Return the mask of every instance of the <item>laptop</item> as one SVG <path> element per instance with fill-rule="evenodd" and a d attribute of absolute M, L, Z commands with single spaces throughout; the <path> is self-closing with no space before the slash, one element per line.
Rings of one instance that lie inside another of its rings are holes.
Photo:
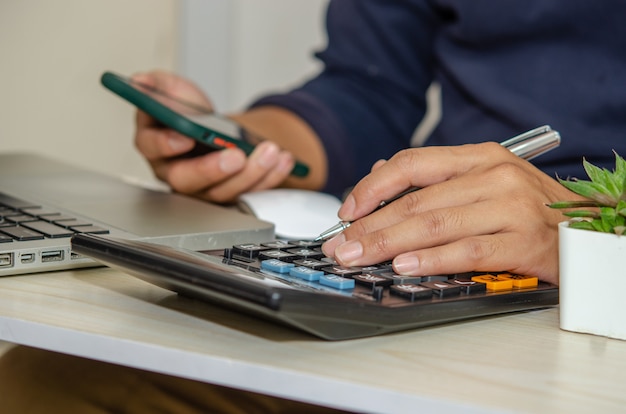
<path fill-rule="evenodd" d="M 89 257 L 71 251 L 70 238 L 75 234 L 94 234 L 126 240 L 139 240 L 193 251 L 217 249 L 252 240 L 260 242 L 274 239 L 274 225 L 232 208 L 219 206 L 174 193 L 145 188 L 128 183 L 119 178 L 81 168 L 40 155 L 29 153 L 2 153 L 0 157 L 0 276 L 97 266 L 102 265 Z"/>

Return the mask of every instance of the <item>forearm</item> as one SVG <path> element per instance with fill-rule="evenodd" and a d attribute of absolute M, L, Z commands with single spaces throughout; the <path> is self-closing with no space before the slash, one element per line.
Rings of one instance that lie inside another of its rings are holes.
<path fill-rule="evenodd" d="M 275 142 L 282 148 L 292 153 L 296 159 L 308 165 L 310 169 L 309 174 L 304 178 L 290 176 L 283 184 L 284 186 L 317 190 L 321 189 L 325 184 L 328 176 L 328 164 L 325 150 L 319 138 L 311 127 L 303 120 L 291 111 L 275 106 L 260 106 L 241 113 L 230 116 L 248 129 L 266 138 Z"/>

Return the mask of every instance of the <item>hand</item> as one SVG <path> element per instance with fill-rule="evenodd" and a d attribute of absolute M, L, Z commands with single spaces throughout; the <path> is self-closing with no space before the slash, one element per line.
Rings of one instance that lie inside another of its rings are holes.
<path fill-rule="evenodd" d="M 136 115 L 136 124 L 135 145 L 147 160 L 158 178 L 168 183 L 175 191 L 188 194 L 211 201 L 223 203 L 234 201 L 238 195 L 244 192 L 264 189 L 278 186 L 287 178 L 294 165 L 294 158 L 290 152 L 283 150 L 274 142 L 264 141 L 247 157 L 242 150 L 235 148 L 212 152 L 193 158 L 177 157 L 194 149 L 195 141 L 161 125 L 154 118 L 139 110 Z M 153 86 L 167 93 L 211 109 L 213 105 L 197 86 L 185 79 L 169 73 L 156 71 L 134 75 L 134 80 Z"/>
<path fill-rule="evenodd" d="M 354 221 L 349 228 L 323 245 L 323 251 L 344 266 L 361 266 L 393 259 L 394 272 L 405 275 L 425 275 L 448 274 L 472 271 L 508 271 L 519 274 L 532 275 L 553 283 L 558 283 L 558 223 L 565 219 L 561 212 L 548 208 L 545 204 L 556 201 L 581 199 L 556 181 L 496 143 L 487 143 L 454 147 L 428 147 L 401 151 L 388 161 L 377 163 L 372 172 L 356 185 L 339 210 L 339 217 L 346 221 Z M 381 201 L 388 199 L 412 187 L 420 187 L 421 190 L 410 193 L 370 215 Z"/>

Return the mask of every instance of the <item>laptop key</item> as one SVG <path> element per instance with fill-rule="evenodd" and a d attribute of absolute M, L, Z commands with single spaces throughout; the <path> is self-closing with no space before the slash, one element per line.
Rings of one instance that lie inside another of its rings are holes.
<path fill-rule="evenodd" d="M 93 225 L 88 225 L 86 226 L 81 226 L 71 227 L 70 229 L 78 233 L 100 234 L 109 234 L 110 232 L 109 230 L 104 228 Z"/>
<path fill-rule="evenodd" d="M 26 214 L 33 216 L 39 217 L 46 216 L 60 216 L 60 213 L 56 210 L 43 207 L 37 207 L 35 208 L 22 208 L 21 211 Z"/>
<path fill-rule="evenodd" d="M 75 233 L 72 231 L 45 221 L 34 221 L 32 222 L 24 222 L 20 224 L 25 227 L 43 234 L 47 237 L 51 238 L 70 237 Z"/>
<path fill-rule="evenodd" d="M 79 219 L 65 219 L 63 220 L 53 220 L 52 222 L 57 225 L 62 227 L 69 228 L 85 226 L 89 226 L 94 224 L 90 222 L 85 220 Z"/>
<path fill-rule="evenodd" d="M 35 240 L 44 239 L 44 235 L 36 232 L 25 227 L 20 227 L 17 226 L 13 227 L 0 227 L 0 231 L 12 237 L 16 240 L 21 241 Z"/>
<path fill-rule="evenodd" d="M 29 215 L 24 214 L 20 214 L 20 215 L 7 216 L 6 219 L 17 224 L 23 223 L 24 222 L 35 221 L 39 220 L 37 218 Z"/>

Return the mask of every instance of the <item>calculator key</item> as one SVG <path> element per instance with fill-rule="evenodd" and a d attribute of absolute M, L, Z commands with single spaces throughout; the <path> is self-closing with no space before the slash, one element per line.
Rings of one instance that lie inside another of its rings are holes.
<path fill-rule="evenodd" d="M 312 269 L 319 270 L 325 267 L 328 267 L 328 263 L 326 262 L 314 259 L 310 259 L 306 258 L 307 259 L 297 259 L 293 261 L 294 264 L 298 266 L 304 266 Z"/>
<path fill-rule="evenodd" d="M 319 241 L 297 240 L 299 241 L 293 241 L 290 243 L 294 244 L 299 247 L 312 248 L 310 249 L 321 246 L 323 242 L 321 241 L 320 241 Z"/>
<path fill-rule="evenodd" d="M 296 247 L 296 245 L 286 241 L 280 240 L 276 240 L 274 241 L 261 243 L 262 246 L 267 247 L 273 249 L 282 249 L 282 250 Z"/>
<path fill-rule="evenodd" d="M 537 287 L 538 285 L 538 278 L 533 276 L 517 275 L 513 275 L 505 273 L 506 274 L 500 274 L 497 276 L 507 279 L 511 280 L 514 288 L 519 289 Z"/>
<path fill-rule="evenodd" d="M 337 265 L 335 266 L 328 267 L 321 269 L 327 273 L 332 274 L 343 277 L 351 277 L 355 275 L 361 274 L 362 272 L 360 268 L 350 267 L 346 267 Z"/>
<path fill-rule="evenodd" d="M 346 278 L 335 275 L 324 275 L 319 278 L 319 283 L 326 286 L 332 287 L 336 289 L 343 290 L 353 289 L 355 286 L 355 280 Z"/>
<path fill-rule="evenodd" d="M 359 267 L 363 274 L 380 274 L 384 272 L 393 272 L 391 264 L 380 264 L 378 265 L 373 265 L 369 266 Z"/>
<path fill-rule="evenodd" d="M 325 256 L 322 252 L 304 247 L 300 247 L 302 248 L 295 248 L 286 250 L 286 252 L 305 258 L 314 259 L 320 259 Z"/>
<path fill-rule="evenodd" d="M 377 286 L 389 286 L 393 284 L 393 280 L 389 278 L 375 274 L 371 273 L 365 273 L 361 274 L 352 276 L 356 283 L 367 286 L 373 288 Z"/>
<path fill-rule="evenodd" d="M 446 275 L 430 275 L 428 276 L 422 276 L 422 282 L 446 282 L 448 281 L 450 277 Z"/>
<path fill-rule="evenodd" d="M 316 270 L 307 267 L 301 266 L 295 266 L 290 269 L 289 272 L 290 275 L 295 277 L 309 281 L 319 281 L 320 277 L 324 275 L 324 271 Z"/>
<path fill-rule="evenodd" d="M 396 284 L 389 287 L 390 293 L 407 299 L 412 302 L 416 300 L 432 298 L 432 289 L 422 286 L 415 284 Z"/>
<path fill-rule="evenodd" d="M 300 257 L 296 256 L 298 255 L 293 254 L 280 250 L 266 250 L 259 252 L 259 260 L 276 259 L 286 262 L 292 262 Z"/>
<path fill-rule="evenodd" d="M 261 261 L 261 268 L 283 274 L 289 273 L 290 269 L 295 266 L 291 263 L 284 262 L 277 259 L 270 259 Z"/>
<path fill-rule="evenodd" d="M 445 297 L 456 296 L 460 294 L 461 290 L 460 286 L 450 284 L 446 282 L 423 282 L 419 285 L 432 289 L 433 294 L 441 298 Z"/>
<path fill-rule="evenodd" d="M 321 259 L 320 260 L 325 262 L 330 265 L 339 265 L 339 264 L 334 258 L 330 257 L 324 257 Z"/>
<path fill-rule="evenodd" d="M 271 249 L 257 244 L 248 243 L 250 244 L 239 244 L 233 246 L 233 253 L 250 259 L 256 258 L 259 254 L 259 252 Z"/>
<path fill-rule="evenodd" d="M 480 275 L 471 277 L 473 281 L 484 283 L 486 284 L 486 289 L 490 291 L 500 291 L 511 290 L 513 287 L 513 283 L 511 279 L 506 279 L 500 276 L 488 274 Z"/>
<path fill-rule="evenodd" d="M 380 275 L 388 278 L 392 280 L 394 284 L 418 284 L 424 281 L 423 276 L 415 276 L 399 275 L 392 271 L 385 272 L 381 272 Z"/>
<path fill-rule="evenodd" d="M 462 292 L 466 294 L 470 294 L 481 293 L 486 291 L 486 284 L 468 279 L 455 278 L 448 280 L 448 283 L 459 286 Z"/>

